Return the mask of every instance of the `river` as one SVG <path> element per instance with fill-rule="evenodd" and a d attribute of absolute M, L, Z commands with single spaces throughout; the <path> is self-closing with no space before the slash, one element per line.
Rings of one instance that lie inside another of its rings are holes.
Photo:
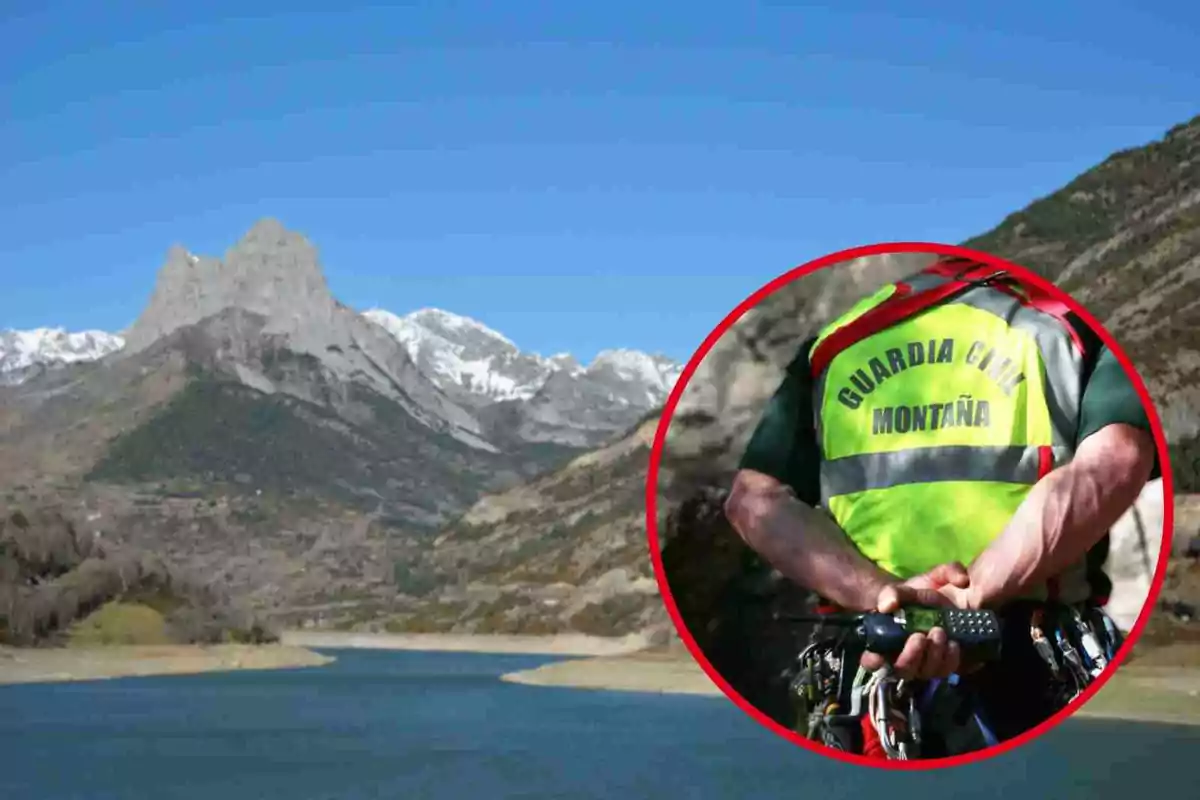
<path fill-rule="evenodd" d="M 982 798 L 1136 798 L 1150 791 L 1184 797 L 1197 785 L 1190 761 L 1200 750 L 1200 728 L 1088 720 L 1070 721 L 1033 745 L 981 764 L 933 773 L 899 773 L 841 764 L 804 751 L 764 730 L 723 698 L 631 694 L 522 686 L 496 680 L 501 673 L 554 661 L 549 657 L 415 652 L 337 651 L 338 662 L 322 668 L 0 687 L 0 799 L 27 800 L 145 798 L 149 800 L 364 800 L 368 798 L 524 798 L 849 798 L 943 797 Z"/>

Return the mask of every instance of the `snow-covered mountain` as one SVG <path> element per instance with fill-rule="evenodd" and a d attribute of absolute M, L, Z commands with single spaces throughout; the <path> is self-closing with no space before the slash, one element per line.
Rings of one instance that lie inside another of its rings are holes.
<path fill-rule="evenodd" d="M 526 354 L 502 334 L 474 320 L 437 309 L 423 309 L 402 317 L 382 309 L 370 309 L 363 315 L 382 327 L 402 344 L 421 370 L 442 390 L 478 405 L 507 400 L 527 400 L 533 397 L 549 375 L 558 368 L 555 363 L 536 354 Z"/>
<path fill-rule="evenodd" d="M 420 373 L 453 403 L 524 439 L 587 446 L 623 428 L 665 401 L 682 368 L 669 358 L 629 349 L 602 350 L 586 367 L 568 353 L 548 357 L 522 350 L 504 335 L 475 320 L 440 309 L 426 308 L 401 316 L 376 307 L 362 314 L 374 330 L 382 329 L 408 353 Z M 138 335 L 147 324 L 141 319 L 130 337 L 98 331 L 68 332 L 60 328 L 0 332 L 0 384 L 19 384 L 43 370 L 98 359 L 123 349 L 133 351 L 166 334 L 170 327 L 194 321 L 173 312 L 159 314 L 165 327 L 148 335 Z M 212 306 L 245 303 L 221 300 Z M 188 257 L 189 273 L 198 261 Z M 314 346 L 307 349 L 316 352 L 326 349 Z"/>
<path fill-rule="evenodd" d="M 603 350 L 586 368 L 568 353 L 548 357 L 522 350 L 504 335 L 472 319 L 441 310 L 425 308 L 402 317 L 381 309 L 370 309 L 363 314 L 386 330 L 406 347 L 410 356 L 432 381 L 457 400 L 483 406 L 499 402 L 545 400 L 547 393 L 562 394 L 556 387 L 570 388 L 569 394 L 591 397 L 623 407 L 647 410 L 663 402 L 681 373 L 681 365 L 665 357 L 627 349 Z"/>
<path fill-rule="evenodd" d="M 124 339 L 119 335 L 96 330 L 70 332 L 60 327 L 0 331 L 0 373 L 16 374 L 40 367 L 51 367 L 74 363 L 93 361 L 120 350 L 124 345 Z"/>
<path fill-rule="evenodd" d="M 667 357 L 629 349 L 614 349 L 600 352 L 586 371 L 594 378 L 606 376 L 626 384 L 645 387 L 647 403 L 652 405 L 664 402 L 683 371 L 682 366 Z"/>

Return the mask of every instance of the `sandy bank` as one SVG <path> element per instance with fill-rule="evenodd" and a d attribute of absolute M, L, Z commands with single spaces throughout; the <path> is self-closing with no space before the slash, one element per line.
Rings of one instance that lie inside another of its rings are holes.
<path fill-rule="evenodd" d="M 623 656 L 584 659 L 559 662 L 501 676 L 504 681 L 528 685 L 722 697 L 722 692 L 689 656 L 632 654 Z M 1200 725 L 1200 668 L 1139 668 L 1131 665 L 1122 669 L 1108 681 L 1104 688 L 1077 716 L 1084 717 Z"/>
<path fill-rule="evenodd" d="M 84 681 L 117 678 L 191 674 L 238 670 L 261 670 L 312 667 L 331 663 L 334 659 L 303 648 L 284 645 L 253 646 L 249 645 L 185 646 L 120 646 L 85 648 L 26 649 L 0 648 L 0 684 Z"/>
<path fill-rule="evenodd" d="M 691 659 L 672 656 L 649 656 L 636 654 L 626 656 L 604 657 L 557 662 L 533 669 L 504 674 L 502 680 L 518 684 L 655 693 L 723 696 L 720 690 Z"/>
<path fill-rule="evenodd" d="M 283 644 L 305 648 L 405 650 L 547 655 L 592 656 L 610 656 L 635 652 L 644 648 L 646 643 L 642 637 L 608 638 L 582 635 L 534 636 L 481 635 L 459 634 L 384 634 L 322 631 L 287 631 L 280 636 Z"/>

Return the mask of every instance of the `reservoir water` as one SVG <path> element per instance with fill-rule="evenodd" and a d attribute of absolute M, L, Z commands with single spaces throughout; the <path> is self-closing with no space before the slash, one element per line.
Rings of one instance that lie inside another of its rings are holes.
<path fill-rule="evenodd" d="M 336 663 L 322 668 L 0 687 L 0 797 L 5 800 L 114 799 L 179 800 L 363 800 L 367 798 L 481 798 L 805 798 L 874 800 L 878 798 L 1140 798 L 1151 792 L 1193 797 L 1200 728 L 1087 720 L 1070 721 L 1033 745 L 981 764 L 933 773 L 898 773 L 841 764 L 804 751 L 767 732 L 723 698 L 648 695 L 521 686 L 498 681 L 499 674 L 548 662 L 550 657 L 338 650 Z"/>

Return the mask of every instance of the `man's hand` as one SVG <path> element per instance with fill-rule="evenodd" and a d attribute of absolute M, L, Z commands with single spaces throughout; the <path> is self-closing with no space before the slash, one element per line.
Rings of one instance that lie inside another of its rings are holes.
<path fill-rule="evenodd" d="M 884 587 L 879 594 L 877 610 L 883 613 L 893 613 L 905 605 L 934 606 L 954 606 L 954 598 L 965 592 L 970 584 L 967 568 L 960 563 L 947 563 L 906 581 Z M 960 649 L 957 643 L 951 642 L 942 628 L 934 628 L 928 634 L 916 633 L 910 636 L 902 652 L 895 659 L 892 667 L 898 676 L 906 679 L 927 680 L 947 677 L 957 671 L 960 665 Z M 888 662 L 882 655 L 869 652 L 864 654 L 860 662 L 867 670 L 878 670 Z"/>

